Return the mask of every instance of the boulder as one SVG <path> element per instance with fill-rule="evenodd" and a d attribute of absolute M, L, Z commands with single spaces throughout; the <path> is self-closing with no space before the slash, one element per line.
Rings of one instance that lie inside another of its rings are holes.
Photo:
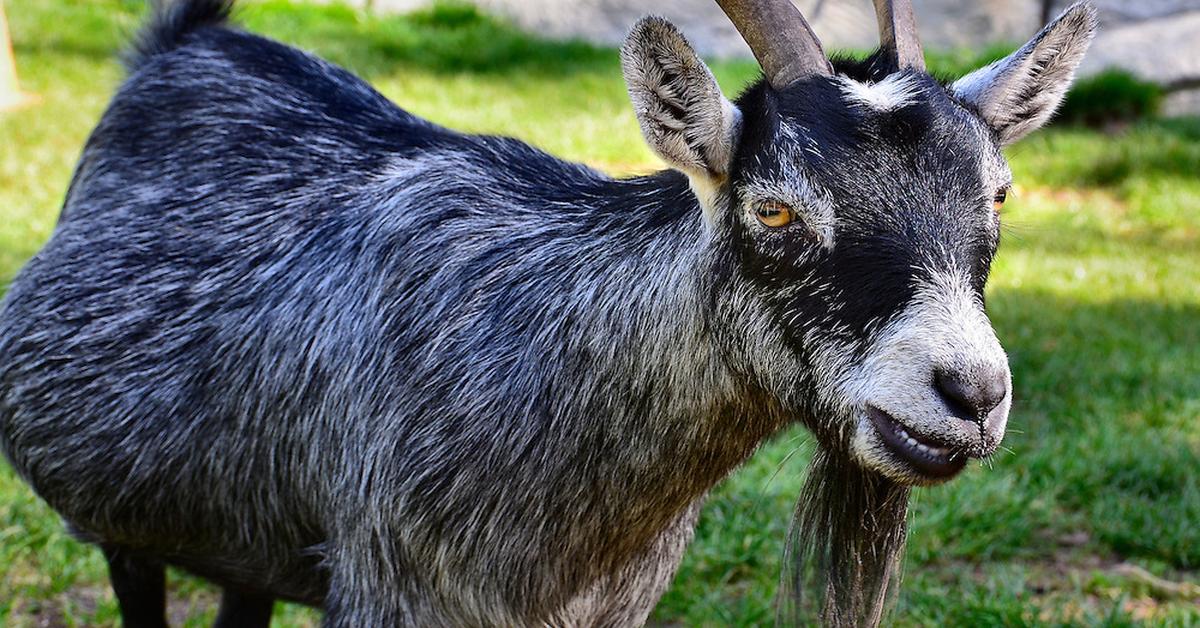
<path fill-rule="evenodd" d="M 1200 0 L 1092 0 L 1101 12 L 1102 30 L 1080 71 L 1085 75 L 1110 67 L 1124 68 L 1145 79 L 1159 83 L 1168 90 L 1167 113 L 1200 115 Z M 637 18 L 650 13 L 663 16 L 678 24 L 702 54 L 717 57 L 749 57 L 749 50 L 713 0 L 474 0 L 485 11 L 504 16 L 526 30 L 549 38 L 576 38 L 616 46 Z M 1042 0 L 913 0 L 923 40 L 928 48 L 958 49 L 998 42 L 1023 42 L 1041 26 Z M 873 48 L 877 42 L 874 13 L 868 0 L 796 0 L 829 50 Z M 429 0 L 372 0 L 378 10 L 412 10 Z M 1072 3 L 1067 0 L 1052 0 L 1051 13 L 1055 15 Z"/>

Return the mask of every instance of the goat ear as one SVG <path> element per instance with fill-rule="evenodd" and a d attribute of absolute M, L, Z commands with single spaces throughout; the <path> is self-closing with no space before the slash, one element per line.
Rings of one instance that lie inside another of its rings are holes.
<path fill-rule="evenodd" d="M 1007 57 L 964 76 L 950 87 L 956 95 L 976 108 L 984 120 L 998 135 L 1002 145 L 1011 144 L 1042 126 L 1058 107 L 1071 83 L 1075 72 L 1089 46 L 1098 26 L 1097 11 L 1087 1 L 1074 4 L 1021 48 Z"/>
<path fill-rule="evenodd" d="M 740 112 L 722 93 L 711 72 L 676 27 L 661 17 L 645 17 L 635 25 L 621 48 L 622 70 L 640 127 L 650 147 L 671 166 L 684 172 L 706 188 L 723 182 L 731 166 L 740 126 Z"/>

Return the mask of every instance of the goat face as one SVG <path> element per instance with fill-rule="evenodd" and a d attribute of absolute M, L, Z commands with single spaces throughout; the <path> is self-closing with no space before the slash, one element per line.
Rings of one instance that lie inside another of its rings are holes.
<path fill-rule="evenodd" d="M 813 425 L 830 446 L 848 447 L 861 463 L 905 482 L 928 482 L 955 475 L 970 456 L 989 456 L 1001 441 L 1011 399 L 1008 363 L 985 313 L 983 289 L 999 239 L 999 218 L 993 203 L 1011 185 L 1010 173 L 987 127 L 928 76 L 896 73 L 873 85 L 848 78 L 801 83 L 781 93 L 759 88 L 739 101 L 743 117 L 742 139 L 734 163 L 729 204 L 722 211 L 738 270 L 778 330 L 775 351 L 754 351 L 748 358 L 773 356 L 770 363 L 755 363 L 755 371 L 789 379 L 768 385 L 789 406 L 830 425 Z M 791 371 L 779 372 L 779 354 L 797 356 Z M 803 380 L 796 395 L 789 388 Z"/>
<path fill-rule="evenodd" d="M 861 64 L 842 64 L 837 74 L 807 76 L 780 89 L 761 81 L 731 104 L 676 29 L 652 17 L 635 27 L 622 52 L 625 75 L 644 135 L 662 158 L 687 174 L 700 201 L 723 279 L 718 286 L 714 320 L 726 352 L 790 414 L 805 421 L 825 446 L 849 452 L 860 464 L 903 484 L 932 484 L 956 475 L 969 459 L 991 456 L 1002 440 L 1011 403 L 1011 379 L 1006 357 L 984 311 L 984 287 L 999 240 L 999 209 L 1012 177 L 999 149 L 1042 124 L 1061 100 L 1095 28 L 1094 10 L 1079 4 L 1010 57 L 948 86 L 919 71 L 898 69 L 881 53 Z"/>

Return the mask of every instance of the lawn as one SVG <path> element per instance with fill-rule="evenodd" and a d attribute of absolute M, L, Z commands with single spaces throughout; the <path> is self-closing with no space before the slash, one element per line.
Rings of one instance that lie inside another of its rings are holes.
<path fill-rule="evenodd" d="M 916 492 L 903 590 L 890 623 L 903 626 L 1200 625 L 1200 176 L 1200 119 L 1141 123 L 1108 133 L 1056 126 L 1009 150 L 1018 185 L 1004 216 L 1007 226 L 988 292 L 989 310 L 1012 361 L 1016 401 L 1004 452 L 948 485 Z M 448 7 L 409 16 L 380 18 L 342 7 L 294 6 L 273 1 L 247 4 L 239 19 L 251 29 L 318 53 L 353 70 L 412 112 L 457 129 L 513 135 L 564 157 L 620 174 L 650 171 L 658 164 L 643 144 L 624 92 L 615 50 L 534 40 L 470 10 Z M 0 290 L 51 233 L 79 149 L 122 76 L 116 53 L 138 23 L 141 0 L 6 0 L 23 86 L 41 97 L 38 106 L 0 116 Z M 659 625 L 769 625 L 782 542 L 811 446 L 802 431 L 780 435 L 713 493 L 679 575 L 652 618 Z M 69 539 L 51 512 L 0 462 L 0 625 L 114 625 L 118 616 L 99 552 Z M 175 624 L 206 626 L 214 616 L 212 588 L 182 574 L 171 575 Z M 752 64 L 717 62 L 713 69 L 729 93 L 734 93 L 756 73 Z M 316 625 L 315 612 L 280 604 L 275 626 Z"/>

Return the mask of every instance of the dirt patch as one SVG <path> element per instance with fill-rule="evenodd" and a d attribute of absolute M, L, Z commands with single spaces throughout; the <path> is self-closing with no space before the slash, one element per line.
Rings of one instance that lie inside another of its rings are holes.
<path fill-rule="evenodd" d="M 98 623 L 93 619 L 99 606 L 111 593 L 106 587 L 92 586 L 73 587 L 54 599 L 39 600 L 35 602 L 26 600 L 17 601 L 12 610 L 9 618 L 13 625 L 28 628 L 63 628 L 73 625 L 79 625 L 82 618 L 88 626 L 108 626 L 112 624 Z"/>
<path fill-rule="evenodd" d="M 1169 570 L 1157 574 L 1120 556 L 1096 553 L 1092 538 L 1087 532 L 1079 531 L 1055 537 L 1045 536 L 1046 540 L 1054 542 L 1054 549 L 1041 559 L 1011 561 L 1008 565 L 1018 567 L 1025 575 L 1022 602 L 1030 608 L 1038 621 L 1048 623 L 1081 623 L 1092 617 L 1107 615 L 1118 602 L 1122 611 L 1136 621 L 1153 621 L 1181 608 L 1194 609 L 1200 602 L 1200 572 Z M 947 564 L 938 564 L 937 569 L 951 578 L 964 574 L 982 586 L 986 586 L 999 564 L 994 563 L 984 564 L 955 561 Z"/>

